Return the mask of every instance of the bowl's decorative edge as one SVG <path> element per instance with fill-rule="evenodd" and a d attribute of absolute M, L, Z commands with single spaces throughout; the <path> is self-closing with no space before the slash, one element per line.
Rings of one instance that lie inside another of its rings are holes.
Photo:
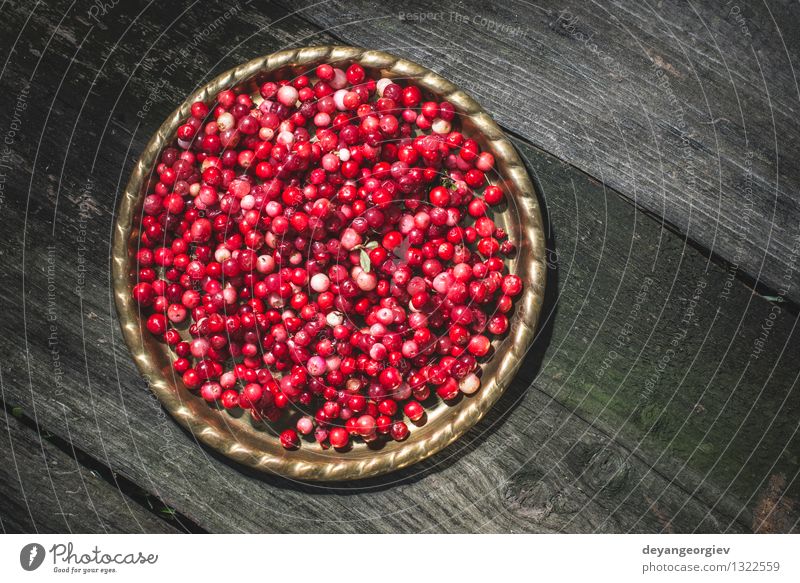
<path fill-rule="evenodd" d="M 133 171 L 119 203 L 114 228 L 112 251 L 112 273 L 115 302 L 123 336 L 141 373 L 165 409 L 184 427 L 208 446 L 246 466 L 300 480 L 338 481 L 371 477 L 406 467 L 437 453 L 457 439 L 480 420 L 497 401 L 508 386 L 533 341 L 543 301 L 546 275 L 544 232 L 538 198 L 527 172 L 516 151 L 495 122 L 471 97 L 451 83 L 421 65 L 383 52 L 343 46 L 321 46 L 281 51 L 254 59 L 222 74 L 195 92 L 169 116 L 146 146 Z M 523 295 L 517 300 L 508 338 L 509 348 L 501 357 L 496 374 L 485 383 L 465 408 L 430 436 L 416 441 L 411 437 L 396 452 L 379 452 L 367 459 L 348 459 L 346 454 L 336 461 L 314 463 L 258 451 L 233 439 L 230 431 L 220 427 L 210 417 L 214 412 L 206 407 L 207 413 L 196 409 L 182 399 L 179 392 L 148 354 L 136 307 L 130 295 L 130 240 L 143 186 L 162 148 L 168 145 L 182 119 L 188 116 L 191 103 L 198 100 L 206 101 L 220 91 L 246 81 L 259 72 L 269 72 L 288 65 L 300 66 L 337 61 L 357 61 L 365 66 L 383 69 L 393 76 L 413 77 L 416 83 L 448 100 L 482 132 L 495 156 L 499 173 L 506 178 L 505 187 L 511 194 L 521 217 L 518 273 L 525 283 Z"/>

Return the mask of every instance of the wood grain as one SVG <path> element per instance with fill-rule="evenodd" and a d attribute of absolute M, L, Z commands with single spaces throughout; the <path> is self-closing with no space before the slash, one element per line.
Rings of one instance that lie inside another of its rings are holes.
<path fill-rule="evenodd" d="M 0 527 L 3 533 L 133 533 L 138 532 L 161 533 L 176 533 L 177 529 L 144 509 L 136 502 L 106 482 L 75 459 L 51 443 L 48 434 L 39 433 L 23 424 L 6 411 L 0 411 Z"/>
<path fill-rule="evenodd" d="M 800 365 L 794 356 L 800 348 L 797 314 L 752 292 L 722 267 L 709 262 L 682 238 L 670 233 L 585 175 L 550 157 L 544 157 L 516 142 L 542 186 L 554 232 L 558 265 L 558 309 L 545 365 L 536 377 L 523 372 L 536 386 L 618 440 L 710 505 L 724 505 L 730 513 L 747 516 L 755 501 L 767 488 L 770 475 L 785 473 L 785 495 L 794 501 L 800 494 L 798 475 L 798 388 Z"/>
<path fill-rule="evenodd" d="M 594 176 L 757 280 L 796 302 L 800 296 L 798 204 L 800 131 L 796 113 L 800 96 L 796 76 L 800 13 L 796 2 L 739 3 L 733 2 L 582 2 L 578 0 L 531 2 L 521 0 L 493 3 L 472 0 L 434 5 L 418 0 L 390 3 L 368 0 L 284 2 L 286 6 L 349 44 L 386 50 L 417 61 L 464 87 L 504 126 L 538 146 Z"/>

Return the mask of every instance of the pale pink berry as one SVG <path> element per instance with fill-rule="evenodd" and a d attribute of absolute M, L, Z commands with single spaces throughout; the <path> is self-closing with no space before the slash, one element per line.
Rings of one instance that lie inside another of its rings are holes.
<path fill-rule="evenodd" d="M 341 245 L 345 250 L 349 251 L 353 249 L 357 246 L 361 244 L 363 239 L 360 234 L 351 228 L 346 228 L 341 235 L 340 240 Z"/>
<path fill-rule="evenodd" d="M 291 107 L 295 105 L 298 99 L 298 92 L 295 88 L 290 85 L 285 85 L 279 89 L 277 96 L 278 101 L 282 104 L 287 107 Z"/>

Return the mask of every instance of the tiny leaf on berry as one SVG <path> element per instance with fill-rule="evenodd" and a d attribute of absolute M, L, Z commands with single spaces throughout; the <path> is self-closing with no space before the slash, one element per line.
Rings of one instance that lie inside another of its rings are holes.
<path fill-rule="evenodd" d="M 369 255 L 366 251 L 362 249 L 360 253 L 360 265 L 362 269 L 366 272 L 370 272 L 371 266 L 371 261 Z"/>

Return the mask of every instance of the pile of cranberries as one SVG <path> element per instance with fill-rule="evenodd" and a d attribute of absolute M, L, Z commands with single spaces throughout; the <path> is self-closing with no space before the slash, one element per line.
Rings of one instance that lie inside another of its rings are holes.
<path fill-rule="evenodd" d="M 187 388 L 226 409 L 245 408 L 255 421 L 290 422 L 279 438 L 286 449 L 299 448 L 302 434 L 326 447 L 347 448 L 352 440 L 404 439 L 410 434 L 405 418 L 418 425 L 425 422 L 425 409 L 438 400 L 451 401 L 480 389 L 480 361 L 491 354 L 490 338 L 507 333 L 513 298 L 523 291 L 520 277 L 508 273 L 504 259 L 515 252 L 514 245 L 492 219 L 492 208 L 504 203 L 504 190 L 487 182 L 495 158 L 459 132 L 454 108 L 449 102 L 427 100 L 417 85 L 369 78 L 358 63 L 343 69 L 320 64 L 311 75 L 262 84 L 257 94 L 224 90 L 212 105 L 193 103 L 190 116 L 177 131 L 176 145 L 165 149 L 155 170 L 158 179 L 144 201 L 133 298 L 147 315 L 146 328 L 175 350 L 174 369 Z"/>

